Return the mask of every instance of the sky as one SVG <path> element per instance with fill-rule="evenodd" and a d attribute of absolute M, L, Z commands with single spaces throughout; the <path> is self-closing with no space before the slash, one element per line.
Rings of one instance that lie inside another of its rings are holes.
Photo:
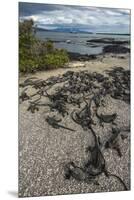
<path fill-rule="evenodd" d="M 123 33 L 129 33 L 130 31 L 130 10 L 126 9 L 105 8 L 93 7 L 72 6 L 62 5 L 47 4 L 29 3 L 25 3 L 21 2 L 20 4 L 19 2 L 19 19 L 22 20 L 29 19 L 33 19 L 37 27 L 52 30 L 59 28 L 75 30 L 78 29 L 82 31 L 95 32 L 102 32 Z"/>

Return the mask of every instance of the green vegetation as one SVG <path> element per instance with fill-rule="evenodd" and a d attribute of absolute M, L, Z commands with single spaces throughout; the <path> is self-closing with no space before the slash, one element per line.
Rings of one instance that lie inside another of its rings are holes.
<path fill-rule="evenodd" d="M 25 72 L 23 73 L 29 72 L 33 72 L 37 70 L 43 70 L 52 69 L 60 67 L 63 67 L 65 63 L 67 63 L 69 60 L 67 53 L 65 50 L 61 50 L 55 49 L 52 42 L 50 41 L 45 42 L 43 41 L 37 40 L 35 37 L 35 32 L 33 28 L 34 23 L 33 22 L 32 20 L 27 20 L 19 23 L 19 68 L 20 72 Z"/>

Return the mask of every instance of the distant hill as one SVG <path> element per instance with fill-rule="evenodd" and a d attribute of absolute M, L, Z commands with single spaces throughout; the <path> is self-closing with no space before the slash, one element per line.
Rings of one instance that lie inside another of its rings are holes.
<path fill-rule="evenodd" d="M 85 30 L 81 30 L 78 28 L 72 28 L 74 29 L 70 28 L 60 28 L 50 29 L 52 30 L 38 27 L 33 28 L 36 29 L 38 31 L 46 31 L 57 32 L 61 32 L 74 33 L 87 33 L 91 34 L 94 32 L 90 32 Z"/>
<path fill-rule="evenodd" d="M 34 27 L 34 29 L 36 29 L 38 31 L 45 31 L 58 32 L 73 33 L 77 33 L 75 34 L 80 33 L 85 33 L 86 35 L 86 33 L 90 34 L 94 34 L 94 32 L 85 30 L 82 30 L 78 28 L 62 28 L 48 29 L 43 28 L 39 27 Z M 100 32 L 95 32 L 95 34 L 99 34 L 97 35 L 101 34 L 106 35 L 124 35 L 128 36 L 131 34 L 125 33 L 114 33 Z"/>

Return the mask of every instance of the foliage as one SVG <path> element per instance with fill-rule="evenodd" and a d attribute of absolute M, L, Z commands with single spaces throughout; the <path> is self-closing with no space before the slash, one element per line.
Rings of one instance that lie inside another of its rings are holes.
<path fill-rule="evenodd" d="M 35 36 L 35 32 L 33 26 L 34 24 L 32 20 L 26 20 L 24 21 L 19 23 L 19 66 L 20 72 L 25 72 L 23 73 L 29 72 L 33 72 L 37 70 L 41 70 L 52 69 L 60 67 L 63 67 L 65 63 L 69 61 L 67 53 L 65 50 L 59 50 L 54 48 L 52 41 L 46 41 L 46 42 L 38 40 Z"/>
<path fill-rule="evenodd" d="M 48 54 L 44 57 L 45 69 L 50 69 L 50 68 L 52 69 L 60 67 L 63 67 L 65 63 L 69 61 L 67 53 L 64 51 L 60 51 L 58 50 L 53 53 L 50 53 Z"/>

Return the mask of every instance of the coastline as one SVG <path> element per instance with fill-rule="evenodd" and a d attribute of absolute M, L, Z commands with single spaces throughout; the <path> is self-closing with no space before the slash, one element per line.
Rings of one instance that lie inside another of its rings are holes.
<path fill-rule="evenodd" d="M 130 55 L 129 53 L 121 54 L 111 54 L 113 53 L 106 54 L 92 55 L 84 55 L 73 53 L 69 53 L 71 54 L 75 57 L 76 55 L 76 59 L 74 59 L 65 65 L 64 67 L 50 70 L 46 70 L 38 71 L 34 73 L 25 73 L 27 74 L 20 73 L 20 80 L 18 81 L 22 81 L 32 76 L 36 76 L 39 78 L 45 79 L 51 76 L 54 76 L 65 73 L 66 72 L 69 70 L 77 71 L 82 70 L 88 70 L 91 72 L 95 71 L 102 72 L 107 69 L 109 69 L 113 67 L 114 66 L 121 66 L 125 68 L 129 69 L 129 65 Z M 80 61 L 79 56 L 82 56 L 83 59 L 81 60 Z M 84 57 L 87 56 L 86 58 Z"/>

